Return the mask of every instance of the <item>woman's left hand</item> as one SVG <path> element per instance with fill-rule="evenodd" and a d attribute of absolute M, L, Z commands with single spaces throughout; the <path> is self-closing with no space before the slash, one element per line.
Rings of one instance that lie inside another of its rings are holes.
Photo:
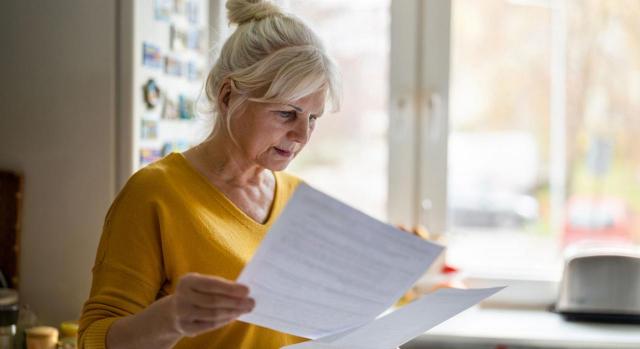
<path fill-rule="evenodd" d="M 397 228 L 404 231 L 427 240 L 429 239 L 429 232 L 423 227 L 419 225 L 414 227 L 410 229 L 405 226 L 401 224 L 400 224 L 396 226 L 398 227 Z"/>

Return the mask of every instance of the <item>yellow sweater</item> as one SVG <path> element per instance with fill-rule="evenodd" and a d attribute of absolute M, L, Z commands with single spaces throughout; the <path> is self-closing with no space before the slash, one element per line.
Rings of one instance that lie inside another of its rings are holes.
<path fill-rule="evenodd" d="M 84 306 L 80 321 L 80 348 L 97 349 L 105 347 L 105 335 L 110 325 L 118 318 L 137 313 L 159 298 L 172 293 L 179 278 L 186 273 L 191 272 L 220 276 L 235 281 L 301 180 L 284 173 L 276 173 L 276 191 L 270 214 L 265 224 L 257 223 L 238 208 L 191 166 L 181 154 L 174 153 L 134 174 L 114 201 L 106 217 L 93 271 L 93 281 L 90 297 Z M 196 348 L 274 348 L 303 341 L 305 339 L 236 321 L 224 327 L 193 338 L 184 338 L 174 347 L 179 349 Z"/>

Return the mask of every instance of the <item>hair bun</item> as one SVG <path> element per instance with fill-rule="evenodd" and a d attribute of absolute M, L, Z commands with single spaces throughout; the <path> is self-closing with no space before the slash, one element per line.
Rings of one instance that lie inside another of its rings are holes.
<path fill-rule="evenodd" d="M 239 25 L 254 20 L 260 20 L 275 15 L 282 14 L 282 12 L 278 6 L 270 2 L 259 0 L 228 0 L 226 4 L 227 14 L 230 23 L 234 23 Z"/>

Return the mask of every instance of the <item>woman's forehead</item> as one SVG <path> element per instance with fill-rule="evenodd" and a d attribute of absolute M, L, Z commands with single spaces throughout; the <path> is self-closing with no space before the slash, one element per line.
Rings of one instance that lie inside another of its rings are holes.
<path fill-rule="evenodd" d="M 281 100 L 265 102 L 261 102 L 257 101 L 251 104 L 258 108 L 270 108 L 289 107 L 299 112 L 305 112 L 313 114 L 321 114 L 324 110 L 326 100 L 324 91 L 319 93 L 315 93 L 295 100 Z"/>
<path fill-rule="evenodd" d="M 291 107 L 295 109 L 300 112 L 305 111 L 317 112 L 321 112 L 324 108 L 326 100 L 326 91 L 319 91 L 309 95 L 295 100 L 287 101 L 281 103 Z"/>

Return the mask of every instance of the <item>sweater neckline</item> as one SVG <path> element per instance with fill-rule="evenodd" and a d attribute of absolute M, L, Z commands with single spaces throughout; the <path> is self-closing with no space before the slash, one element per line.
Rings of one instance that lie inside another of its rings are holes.
<path fill-rule="evenodd" d="M 200 182 L 218 203 L 230 213 L 241 223 L 251 229 L 265 230 L 270 227 L 275 219 L 278 208 L 279 209 L 281 201 L 281 179 L 278 173 L 272 171 L 275 179 L 275 186 L 273 198 L 266 221 L 263 223 L 256 221 L 242 210 L 232 201 L 216 186 L 212 183 L 199 171 L 190 163 L 182 153 L 175 152 L 168 155 L 176 158 L 188 172 Z"/>

